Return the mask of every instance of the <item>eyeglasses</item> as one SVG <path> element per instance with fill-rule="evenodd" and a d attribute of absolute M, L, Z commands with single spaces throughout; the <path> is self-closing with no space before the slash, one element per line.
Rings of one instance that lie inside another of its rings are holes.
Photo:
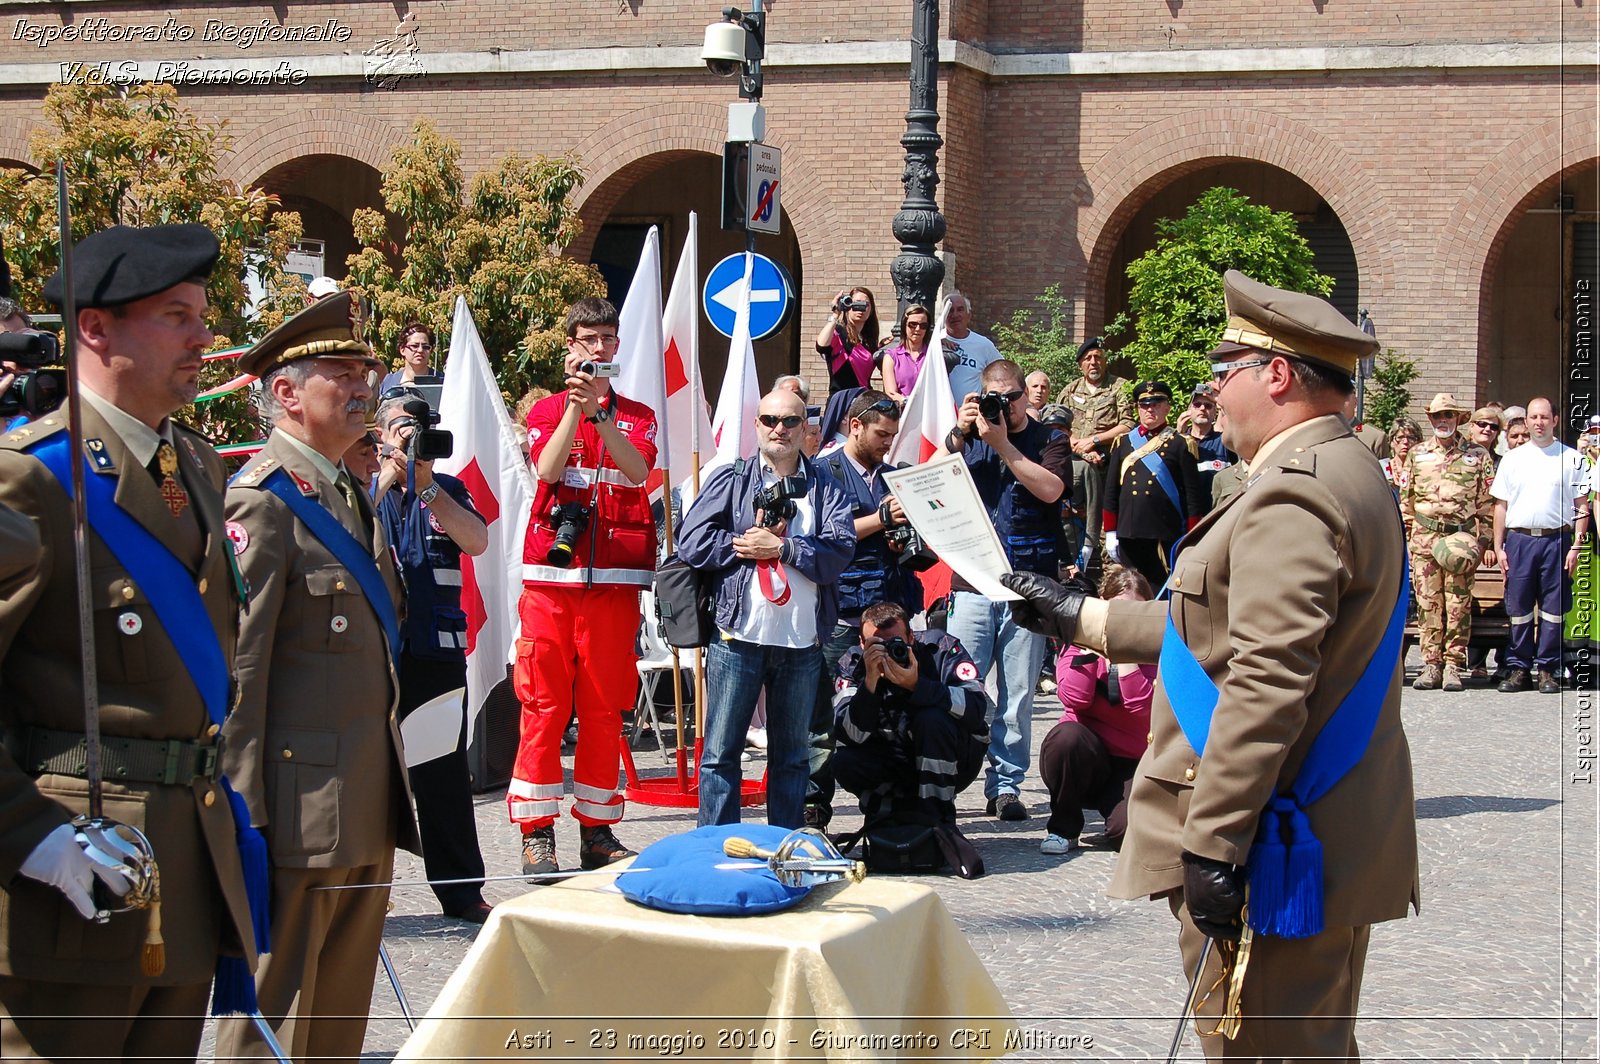
<path fill-rule="evenodd" d="M 409 342 L 401 346 L 403 350 L 412 350 L 430 352 L 434 349 L 434 345 L 427 342 Z"/>
<path fill-rule="evenodd" d="M 864 414 L 871 412 L 880 413 L 898 420 L 902 414 L 901 407 L 892 399 L 886 398 L 875 402 L 860 413 Z"/>
<path fill-rule="evenodd" d="M 425 398 L 419 389 L 410 385 L 396 385 L 384 391 L 379 397 L 379 403 L 402 398 Z"/>
<path fill-rule="evenodd" d="M 1272 362 L 1269 357 L 1229 362 L 1213 362 L 1210 366 L 1214 381 L 1218 387 L 1230 376 L 1233 371 L 1264 366 Z"/>
<path fill-rule="evenodd" d="M 588 336 L 574 336 L 569 338 L 569 342 L 574 342 L 590 350 L 598 350 L 613 349 L 620 345 L 620 340 L 618 336 L 613 334 L 599 334 Z"/>
<path fill-rule="evenodd" d="M 1499 430 L 1500 426 L 1497 422 L 1491 421 L 1474 421 L 1475 427 L 1482 429 L 1488 429 Z"/>
<path fill-rule="evenodd" d="M 801 415 L 790 415 L 782 416 L 767 414 L 759 414 L 756 420 L 770 430 L 777 428 L 780 424 L 787 429 L 794 429 L 800 426 L 806 419 Z"/>
<path fill-rule="evenodd" d="M 1138 399 L 1137 405 L 1142 408 L 1149 408 L 1165 404 L 1169 404 L 1171 400 L 1162 397 Z"/>
<path fill-rule="evenodd" d="M 907 321 L 904 326 L 908 330 L 914 329 L 921 330 L 926 330 L 929 323 L 921 321 Z"/>

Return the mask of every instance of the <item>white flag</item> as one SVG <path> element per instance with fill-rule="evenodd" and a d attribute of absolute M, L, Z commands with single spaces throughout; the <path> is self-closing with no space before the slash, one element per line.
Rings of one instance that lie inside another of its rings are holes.
<path fill-rule="evenodd" d="M 613 389 L 621 395 L 646 405 L 656 414 L 658 440 L 670 439 L 663 358 L 660 247 L 658 227 L 650 226 L 627 296 L 619 314 L 619 376 L 612 381 Z M 666 446 L 658 447 L 657 467 L 665 466 Z"/>
<path fill-rule="evenodd" d="M 689 218 L 689 231 L 669 293 L 662 325 L 665 343 L 664 366 L 669 419 L 660 419 L 658 466 L 672 470 L 673 487 L 679 487 L 691 478 L 696 455 L 704 447 L 708 458 L 712 450 L 712 430 L 699 369 L 699 353 L 697 215 L 691 211 Z"/>
<path fill-rule="evenodd" d="M 754 258 L 746 252 L 743 281 L 727 365 L 715 413 L 712 419 L 712 431 L 716 455 L 714 464 L 720 465 L 741 458 L 753 458 L 759 448 L 754 426 L 760 399 L 750 327 L 750 292 Z"/>
<path fill-rule="evenodd" d="M 484 348 L 464 298 L 457 297 L 440 406 L 441 427 L 454 433 L 453 455 L 437 461 L 434 469 L 461 479 L 488 528 L 488 548 L 478 558 L 462 555 L 462 609 L 466 612 L 467 688 L 466 711 L 469 743 L 480 710 L 491 688 L 504 680 L 519 629 L 518 603 L 522 588 L 523 548 L 535 487 Z"/>
<path fill-rule="evenodd" d="M 952 394 L 942 343 L 945 333 L 945 318 L 949 305 L 947 300 L 942 306 L 917 381 L 907 399 L 900 422 L 900 430 L 892 444 L 886 460 L 891 464 L 919 464 L 939 452 L 945 438 L 956 423 L 956 405 Z"/>

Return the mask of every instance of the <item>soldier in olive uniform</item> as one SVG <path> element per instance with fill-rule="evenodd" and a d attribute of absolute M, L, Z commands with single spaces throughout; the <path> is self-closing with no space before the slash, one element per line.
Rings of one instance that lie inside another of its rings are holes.
<path fill-rule="evenodd" d="M 1167 422 L 1171 404 L 1171 388 L 1162 381 L 1143 381 L 1134 388 L 1140 424 L 1115 442 L 1107 459 L 1107 476 L 1102 517 L 1107 555 L 1136 568 L 1156 590 L 1166 582 L 1172 545 L 1210 509 L 1210 495 L 1202 487 L 1196 461 L 1183 438 Z"/>
<path fill-rule="evenodd" d="M 1467 408 L 1448 393 L 1438 393 L 1427 408 L 1434 437 L 1414 446 L 1407 455 L 1400 501 L 1402 515 L 1410 529 L 1409 546 L 1423 669 L 1412 685 L 1417 690 L 1463 691 L 1462 669 L 1467 666 L 1467 647 L 1471 625 L 1471 593 L 1479 552 L 1492 566 L 1492 499 L 1489 492 L 1494 470 L 1491 454 L 1478 444 L 1466 442 L 1456 429 Z"/>
<path fill-rule="evenodd" d="M 235 651 L 238 599 L 223 522 L 223 462 L 201 437 L 168 419 L 197 394 L 201 354 L 210 346 L 205 285 L 221 251 L 214 234 L 198 224 L 114 228 L 88 236 L 74 247 L 75 322 L 85 452 L 73 456 L 63 409 L 0 437 L 0 503 L 27 517 L 36 567 L 21 567 L 29 544 L 5 548 L 0 570 L 0 822 L 0 1056 L 54 1059 L 195 1058 L 218 956 L 232 955 L 254 964 L 255 942 L 231 803 L 217 773 L 217 734 L 228 700 L 228 671 Z M 91 922 L 94 875 L 126 891 L 124 877 L 90 864 L 68 821 L 87 810 L 83 694 L 84 668 L 77 602 L 73 507 L 66 487 L 73 459 L 86 462 L 90 566 L 105 815 L 142 830 L 151 841 L 160 876 L 159 926 L 155 909 L 114 914 L 105 924 Z M 45 285 L 46 297 L 62 302 L 63 278 L 59 273 Z M 154 974 L 142 964 L 145 943 L 162 945 L 149 955 Z"/>
<path fill-rule="evenodd" d="M 1078 350 L 1077 360 L 1082 375 L 1061 390 L 1055 401 L 1071 410 L 1072 475 L 1074 479 L 1073 508 L 1083 514 L 1084 530 L 1082 541 L 1076 544 L 1072 556 L 1096 567 L 1101 538 L 1101 517 L 1106 479 L 1106 457 L 1116 440 L 1133 429 L 1136 417 L 1128 381 L 1108 374 L 1106 354 L 1100 339 L 1094 338 L 1083 343 Z"/>
<path fill-rule="evenodd" d="M 262 412 L 276 424 L 266 448 L 233 479 L 227 494 L 228 531 L 252 595 L 241 624 L 238 705 L 227 723 L 225 761 L 269 847 L 274 868 L 272 908 L 273 951 L 261 964 L 257 982 L 261 1011 L 286 1050 L 296 1059 L 355 1058 L 361 1053 L 389 892 L 386 888 L 318 893 L 317 887 L 388 883 L 396 844 L 419 853 L 396 710 L 399 582 L 386 536 L 370 498 L 341 465 L 341 456 L 365 431 L 370 373 L 380 366 L 363 339 L 360 307 L 346 291 L 312 305 L 268 334 L 241 358 L 241 368 L 262 378 Z M 265 1046 L 255 1028 L 241 1019 L 219 1024 L 218 1057 L 265 1056 Z"/>

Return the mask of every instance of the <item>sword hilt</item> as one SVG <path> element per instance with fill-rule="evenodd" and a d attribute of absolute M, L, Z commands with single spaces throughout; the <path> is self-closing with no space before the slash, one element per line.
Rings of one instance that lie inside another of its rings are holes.
<path fill-rule="evenodd" d="M 863 882 L 867 871 L 864 863 L 846 858 L 825 834 L 813 828 L 801 828 L 789 833 L 774 850 L 764 850 L 745 838 L 734 836 L 724 840 L 723 851 L 728 857 L 764 859 L 782 884 L 789 886 L 806 886 L 842 880 L 858 883 Z"/>

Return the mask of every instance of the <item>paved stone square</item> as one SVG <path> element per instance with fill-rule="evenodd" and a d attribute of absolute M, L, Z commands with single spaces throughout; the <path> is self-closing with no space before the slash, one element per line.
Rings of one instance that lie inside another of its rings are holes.
<path fill-rule="evenodd" d="M 1596 792 L 1593 780 L 1593 698 L 1571 690 L 1559 697 L 1471 689 L 1460 695 L 1406 689 L 1403 713 L 1413 751 L 1421 852 L 1422 914 L 1375 927 L 1366 970 L 1358 1037 L 1367 1061 L 1596 1060 Z M 1069 1043 L 1068 1036 L 1093 1040 L 1089 1049 L 1020 1051 L 1015 1060 L 1163 1060 L 1185 989 L 1177 964 L 1175 924 L 1163 903 L 1114 901 L 1104 896 L 1116 855 L 1088 850 L 1065 860 L 1038 852 L 1049 800 L 1035 774 L 1023 792 L 1032 817 L 1028 823 L 1003 823 L 984 816 L 980 785 L 959 800 L 964 829 L 983 855 L 990 873 L 979 881 L 928 877 L 1036 1045 Z M 425 1012 L 469 948 L 478 928 L 439 917 L 430 890 L 397 890 L 385 940 L 415 1011 Z M 478 830 L 491 875 L 519 871 L 518 841 L 498 792 L 478 798 Z M 389 1060 L 408 1034 L 390 986 L 380 973 L 374 993 L 365 1057 Z M 632 805 L 618 833 L 634 848 L 693 826 L 693 811 Z M 1054 697 L 1039 697 L 1034 717 L 1033 750 L 1060 713 Z M 576 867 L 577 826 L 565 816 L 557 827 L 562 859 Z M 493 902 L 527 891 L 519 883 L 491 883 L 484 893 Z M 421 863 L 402 853 L 396 875 L 420 879 Z M 649 774 L 663 772 L 660 756 L 642 750 L 638 766 Z M 1190 1034 L 1185 1059 L 1200 1059 L 1199 1041 Z M 854 813 L 835 818 L 834 830 L 860 823 Z M 761 772 L 759 756 L 746 770 Z"/>

